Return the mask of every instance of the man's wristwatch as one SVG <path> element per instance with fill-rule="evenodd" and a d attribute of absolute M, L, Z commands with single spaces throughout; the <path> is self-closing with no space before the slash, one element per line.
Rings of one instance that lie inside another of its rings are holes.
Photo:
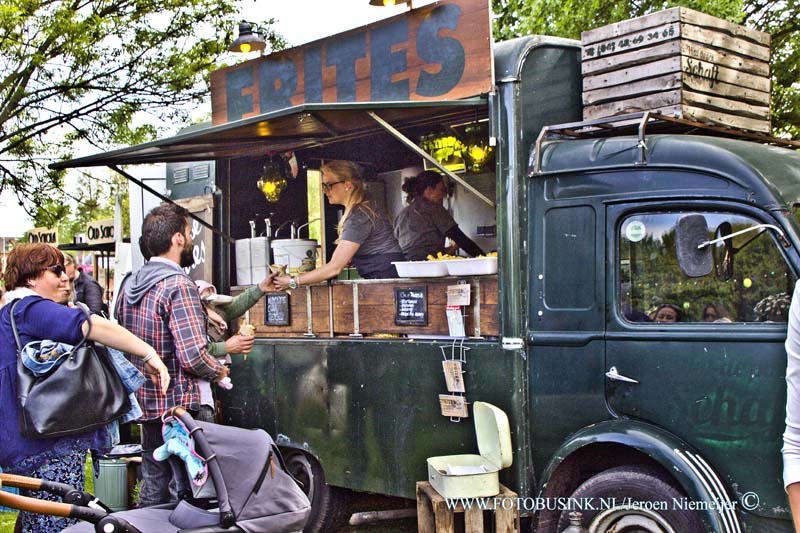
<path fill-rule="evenodd" d="M 299 277 L 295 275 L 290 275 L 289 288 L 294 290 L 298 288 L 300 284 L 299 281 Z"/>

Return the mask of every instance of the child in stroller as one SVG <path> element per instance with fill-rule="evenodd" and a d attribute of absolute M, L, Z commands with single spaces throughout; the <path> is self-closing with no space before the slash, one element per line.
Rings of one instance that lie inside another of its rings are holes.
<path fill-rule="evenodd" d="M 114 513 L 90 494 L 78 491 L 66 485 L 14 475 L 0 474 L 0 485 L 50 492 L 61 496 L 63 504 L 16 495 L 0 491 L 0 505 L 27 511 L 76 518 L 85 521 L 65 529 L 65 533 L 168 533 L 293 532 L 302 530 L 310 513 L 310 503 L 296 480 L 289 475 L 278 449 L 269 435 L 262 430 L 250 430 L 195 421 L 182 407 L 175 407 L 163 416 L 165 439 L 169 439 L 161 450 L 163 459 L 170 453 L 185 457 L 192 468 L 180 470 L 191 473 L 195 496 L 203 499 L 149 507 Z M 206 477 L 213 485 L 213 491 L 206 481 Z"/>

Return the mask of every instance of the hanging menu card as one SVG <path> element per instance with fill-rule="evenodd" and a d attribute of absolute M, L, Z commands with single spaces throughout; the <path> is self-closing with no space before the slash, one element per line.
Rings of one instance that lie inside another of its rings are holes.
<path fill-rule="evenodd" d="M 427 309 L 427 286 L 419 286 L 421 287 L 394 288 L 395 306 L 395 325 L 421 325 L 425 326 L 428 324 Z"/>
<path fill-rule="evenodd" d="M 265 306 L 264 321 L 265 325 L 276 326 L 285 326 L 290 324 L 289 294 L 286 292 L 265 293 Z"/>

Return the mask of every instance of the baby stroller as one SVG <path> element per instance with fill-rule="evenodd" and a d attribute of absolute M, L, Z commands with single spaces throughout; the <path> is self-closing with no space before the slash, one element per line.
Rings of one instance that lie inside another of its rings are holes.
<path fill-rule="evenodd" d="M 175 503 L 117 512 L 113 512 L 89 493 L 78 491 L 67 485 L 14 475 L 0 474 L 0 485 L 59 494 L 64 504 L 0 492 L 0 505 L 31 512 L 76 518 L 85 521 L 62 530 L 69 533 L 218 533 L 296 532 L 303 529 L 311 510 L 309 501 L 294 478 L 288 474 L 278 449 L 269 435 L 262 430 L 250 430 L 195 421 L 183 408 L 177 406 L 164 415 L 164 434 L 179 437 L 171 444 L 168 440 L 163 448 L 190 448 L 192 457 L 183 457 L 203 467 L 180 470 L 192 473 L 193 503 L 185 499 Z"/>

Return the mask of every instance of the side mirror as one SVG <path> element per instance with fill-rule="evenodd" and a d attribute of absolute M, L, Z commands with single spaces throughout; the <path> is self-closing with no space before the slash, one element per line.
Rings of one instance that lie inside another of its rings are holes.
<path fill-rule="evenodd" d="M 724 281 L 732 279 L 734 268 L 734 258 L 735 252 L 732 239 L 725 239 L 714 247 L 713 252 L 713 256 L 716 274 L 718 278 Z M 715 240 L 719 239 L 723 239 L 732 233 L 732 228 L 730 222 L 722 222 L 717 228 L 715 234 Z"/>
<path fill-rule="evenodd" d="M 709 231 L 705 217 L 697 214 L 683 216 L 679 219 L 676 229 L 675 239 L 678 262 L 682 273 L 688 277 L 694 278 L 706 276 L 712 272 L 713 264 L 711 246 L 698 247 L 709 240 Z"/>

